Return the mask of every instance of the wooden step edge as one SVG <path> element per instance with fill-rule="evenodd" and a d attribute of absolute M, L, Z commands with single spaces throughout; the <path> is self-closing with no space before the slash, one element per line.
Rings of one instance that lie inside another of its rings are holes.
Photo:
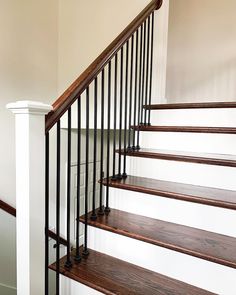
<path fill-rule="evenodd" d="M 233 102 L 212 102 L 192 103 L 176 103 L 164 104 L 160 104 L 144 105 L 143 108 L 146 109 L 156 110 L 181 109 L 198 109 L 217 108 L 215 109 L 222 108 L 236 108 L 236 103 L 235 101 Z"/>
<path fill-rule="evenodd" d="M 64 266 L 66 259 L 65 261 L 65 257 L 62 257 L 60 260 L 60 266 L 59 273 L 64 276 L 75 281 L 95 290 L 102 293 L 109 295 L 115 295 L 115 293 L 113 293 L 108 290 L 104 287 L 102 287 L 97 284 L 93 281 L 89 280 L 88 278 L 84 278 L 80 276 L 78 276 L 74 274 L 68 269 Z M 56 267 L 56 263 L 49 265 L 49 269 L 56 272 L 57 268 Z M 79 264 L 75 261 L 73 255 L 72 257 L 72 264 L 73 262 L 72 268 L 74 268 L 74 265 L 78 265 Z M 82 257 L 82 253 L 81 252 L 81 257 Z M 90 252 L 91 252 L 90 248 L 89 251 Z M 87 259 L 85 258 L 83 258 L 83 259 Z"/>
<path fill-rule="evenodd" d="M 210 292 L 169 277 L 149 270 L 111 256 L 89 249 L 89 256 L 82 258 L 80 263 L 75 262 L 74 258 L 75 256 L 75 249 L 72 253 L 72 267 L 69 269 L 65 268 L 66 256 L 60 259 L 60 267 L 59 272 L 66 277 L 85 285 L 104 294 L 111 295 L 117 295 L 115 294 L 126 295 L 128 294 L 133 295 L 166 295 L 178 293 L 178 294 L 199 295 L 206 295 L 215 294 Z M 49 266 L 49 269 L 56 271 L 56 263 Z M 82 246 L 79 251 L 82 252 Z"/>
<path fill-rule="evenodd" d="M 141 125 L 137 126 L 131 126 L 131 128 L 137 131 L 154 132 L 165 132 L 184 133 L 205 133 L 210 134 L 208 133 L 215 134 L 236 134 L 236 128 L 234 127 L 215 127 L 195 126 L 155 126 L 149 125 L 151 126 L 144 125 Z"/>
<path fill-rule="evenodd" d="M 137 192 L 151 195 L 173 199 L 190 202 L 200 204 L 216 207 L 227 209 L 236 210 L 236 202 L 234 203 L 221 200 L 210 199 L 206 197 L 208 196 L 196 196 L 169 191 L 167 191 L 161 190 L 157 188 L 155 189 L 146 187 L 138 186 L 134 186 L 121 182 L 118 180 L 113 180 L 109 179 L 107 183 L 107 179 L 103 179 L 102 182 L 104 186 L 107 186 L 115 188 L 120 189 Z M 99 183 L 101 182 L 100 180 Z"/>
<path fill-rule="evenodd" d="M 124 150 L 123 149 L 120 153 L 118 149 L 116 152 L 121 154 L 122 155 L 126 154 L 126 156 L 134 157 L 147 158 L 158 159 L 162 160 L 175 161 L 181 162 L 196 163 L 201 164 L 212 165 L 230 167 L 236 167 L 236 162 L 235 160 L 221 159 L 212 158 L 208 157 L 194 156 L 171 154 L 159 152 L 149 152 L 141 151 L 143 150 L 128 152 L 130 151 L 124 152 Z"/>
<path fill-rule="evenodd" d="M 130 232 L 126 230 L 121 229 L 121 228 L 109 226 L 108 222 L 104 223 L 99 222 L 100 219 L 104 218 L 104 216 L 99 216 L 96 221 L 89 219 L 93 212 L 90 212 L 88 218 L 88 225 L 93 227 L 107 231 L 130 238 L 138 240 L 147 243 L 164 248 L 181 253 L 202 259 L 208 261 L 229 267 L 234 268 L 236 268 L 236 262 L 217 257 L 211 256 L 212 255 L 207 255 L 199 251 L 199 252 L 172 244 L 166 243 L 162 241 L 149 238 L 138 234 L 139 233 Z M 85 218 L 86 217 L 82 216 L 80 218 L 80 222 L 85 223 Z M 109 214 L 106 214 L 105 217 L 107 219 L 109 218 Z M 153 219 L 153 218 L 146 217 L 146 219 L 154 220 Z M 132 215 L 137 216 L 139 215 L 129 213 Z M 112 209 L 110 210 L 114 210 L 116 209 Z M 169 223 L 171 222 L 167 222 L 165 223 Z M 198 231 L 202 231 L 204 230 L 200 230 Z M 118 211 L 120 210 L 115 210 Z M 185 227 L 187 226 L 182 226 Z M 192 227 L 187 227 L 190 228 Z M 208 231 L 203 231 L 206 232 Z"/>

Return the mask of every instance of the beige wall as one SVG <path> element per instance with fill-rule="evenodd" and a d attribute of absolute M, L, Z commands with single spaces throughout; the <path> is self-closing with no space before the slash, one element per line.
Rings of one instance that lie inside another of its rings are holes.
<path fill-rule="evenodd" d="M 151 0 L 117 0 L 101 0 L 97 1 L 93 0 L 59 0 L 59 56 L 58 71 L 59 91 L 61 92 L 65 90 L 87 67 L 111 42 L 150 1 Z"/>
<path fill-rule="evenodd" d="M 218 0 L 170 0 L 169 34 L 168 47 L 167 80 L 166 96 L 169 102 L 188 101 L 225 101 L 236 100 L 236 17 L 235 19 L 236 4 L 236 0 L 228 0 L 224 1 Z"/>
<path fill-rule="evenodd" d="M 6 104 L 18 100 L 37 100 L 52 103 L 57 95 L 57 6 L 57 0 L 43 0 L 39 1 L 33 0 L 0 0 L 0 134 L 1 138 L 0 147 L 0 198 L 12 205 L 15 206 L 15 154 L 14 131 L 14 115 L 5 108 Z M 0 260 L 1 264 L 0 271 L 0 294 L 16 294 L 15 287 L 16 287 L 15 226 L 15 219 L 1 210 L 0 215 L 0 232 L 1 238 L 0 249 L 1 255 Z"/>
<path fill-rule="evenodd" d="M 98 0 L 59 0 L 59 33 L 58 76 L 58 89 L 61 94 L 95 59 L 142 10 L 152 0 Z M 154 50 L 153 87 L 153 102 L 157 102 L 162 101 L 165 96 L 166 63 L 167 43 L 167 32 L 168 22 L 169 0 L 165 0 L 162 8 L 155 13 L 155 27 Z M 73 119 L 76 116 L 72 116 L 72 126 L 77 126 L 77 122 Z M 62 120 L 62 126 L 66 127 L 67 123 Z M 90 89 L 90 95 L 92 98 L 92 89 Z M 100 118 L 98 113 L 98 122 L 100 122 Z M 84 96 L 81 101 L 85 101 Z M 91 114 L 93 107 L 91 104 Z M 91 117 L 91 127 L 93 126 Z M 100 97 L 98 97 L 98 106 L 99 102 Z M 111 96 L 111 105 L 113 99 Z"/>
<path fill-rule="evenodd" d="M 0 198 L 13 205 L 15 204 L 15 157 L 14 134 L 14 117 L 12 113 L 5 109 L 5 104 L 18 100 L 38 100 L 46 102 L 53 102 L 57 94 L 57 0 L 52 0 L 48 1 L 44 0 L 39 1 L 33 0 L 0 0 L 0 133 L 1 137 L 0 152 Z"/>

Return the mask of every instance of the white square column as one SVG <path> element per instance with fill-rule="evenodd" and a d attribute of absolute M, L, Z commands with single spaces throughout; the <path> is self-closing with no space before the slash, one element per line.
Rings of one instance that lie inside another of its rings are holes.
<path fill-rule="evenodd" d="M 45 263 L 45 194 L 45 115 L 53 108 L 49 105 L 46 105 L 38 102 L 28 101 L 19 101 L 19 102 L 8 104 L 7 108 L 15 114 L 16 138 L 16 202 L 17 216 L 16 220 L 17 236 L 17 295 L 44 295 Z"/>

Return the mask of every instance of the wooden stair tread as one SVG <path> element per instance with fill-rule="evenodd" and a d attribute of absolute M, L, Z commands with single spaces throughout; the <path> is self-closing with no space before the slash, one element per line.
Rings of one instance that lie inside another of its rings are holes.
<path fill-rule="evenodd" d="M 172 250 L 207 260 L 213 262 L 231 267 L 236 268 L 236 238 L 231 237 L 206 231 L 181 225 L 155 219 L 126 212 L 114 209 L 112 209 L 109 215 L 102 216 L 98 216 L 97 220 L 93 221 L 89 218 L 88 224 L 91 226 L 139 240 Z M 84 223 L 84 215 L 79 220 Z"/>
<path fill-rule="evenodd" d="M 109 186 L 121 189 L 128 190 L 170 198 L 198 203 L 219 207 L 236 210 L 236 193 L 235 191 L 220 189 L 187 184 L 173 182 L 154 179 L 149 178 L 130 176 L 125 179 L 112 181 L 113 180 L 109 180 Z M 104 179 L 102 184 L 107 185 L 107 181 L 108 180 Z"/>
<path fill-rule="evenodd" d="M 142 148 L 142 149 L 135 151 L 130 151 L 132 152 L 127 151 L 126 154 L 127 156 L 147 158 L 162 159 L 166 160 L 177 161 L 197 163 L 212 165 L 225 166 L 232 167 L 236 167 L 236 155 L 222 154 L 203 153 L 193 152 L 181 151 L 177 151 L 158 149 L 152 149 Z M 122 150 L 120 154 L 124 154 L 124 150 Z M 117 152 L 119 152 L 118 149 Z"/>
<path fill-rule="evenodd" d="M 193 103 L 181 103 L 163 104 L 153 104 L 149 106 L 143 105 L 144 109 L 158 110 L 173 109 L 196 109 L 215 108 L 236 108 L 236 103 L 235 101 L 233 102 L 211 102 Z"/>
<path fill-rule="evenodd" d="M 78 264 L 74 262 L 74 258 L 75 252 L 72 253 L 72 260 L 73 264 L 72 268 L 68 270 L 64 266 L 67 257 L 65 257 L 60 260 L 60 272 L 65 276 L 76 281 L 77 281 L 105 294 L 114 295 L 171 295 L 169 294 L 178 295 L 195 295 L 214 294 L 212 293 L 162 275 L 115 258 L 89 249 L 90 254 L 87 258 L 83 258 L 81 262 Z M 55 264 L 49 266 L 52 270 L 56 269 Z"/>
<path fill-rule="evenodd" d="M 133 129 L 142 131 L 151 132 L 176 132 L 195 133 L 204 133 L 223 134 L 236 134 L 236 128 L 234 127 L 216 127 L 196 126 L 155 126 L 149 125 L 151 126 L 144 125 L 141 125 L 137 126 L 132 126 Z"/>

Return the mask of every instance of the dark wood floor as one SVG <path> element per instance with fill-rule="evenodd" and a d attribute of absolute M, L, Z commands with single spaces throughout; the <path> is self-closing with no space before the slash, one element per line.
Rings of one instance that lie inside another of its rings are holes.
<path fill-rule="evenodd" d="M 236 193 L 235 191 L 220 189 L 206 187 L 187 184 L 159 180 L 142 177 L 129 176 L 125 179 L 113 181 L 109 178 L 109 186 L 121 189 L 139 192 L 154 195 L 181 200 L 193 202 L 208 205 L 231 209 L 236 210 Z M 104 179 L 102 184 L 107 185 L 107 181 L 108 180 Z"/>
<path fill-rule="evenodd" d="M 136 157 L 149 158 L 167 160 L 172 161 L 176 161 L 196 163 L 202 164 L 213 165 L 233 167 L 236 167 L 236 155 L 220 154 L 200 153 L 196 152 L 178 151 L 167 150 L 157 149 L 151 149 L 143 148 L 141 149 L 136 151 L 126 152 L 127 155 L 132 157 Z M 123 155 L 125 150 L 121 150 L 121 154 Z M 119 153 L 118 149 L 116 153 Z"/>
<path fill-rule="evenodd" d="M 161 104 L 155 104 L 144 106 L 145 109 L 157 110 L 174 109 L 196 109 L 215 108 L 236 108 L 236 103 L 235 101 L 233 102 L 214 102 L 186 103 L 181 103 Z"/>
<path fill-rule="evenodd" d="M 151 271 L 142 268 L 115 258 L 89 249 L 90 254 L 87 259 L 83 258 L 81 263 L 77 264 L 73 262 L 73 266 L 69 271 L 64 267 L 65 257 L 60 260 L 61 269 L 61 273 L 67 277 L 93 288 L 105 294 L 115 295 L 201 295 L 214 294 L 192 286 Z M 55 271 L 55 264 L 49 267 Z"/>
<path fill-rule="evenodd" d="M 139 240 L 183 253 L 231 267 L 236 268 L 236 238 L 234 238 L 198 229 L 159 220 L 138 215 L 118 210 L 112 209 L 109 215 L 102 216 L 98 216 L 97 221 L 92 221 L 89 217 L 89 225 L 105 230 Z M 84 215 L 79 221 L 84 222 Z"/>
<path fill-rule="evenodd" d="M 147 126 L 141 125 L 139 126 L 132 126 L 133 129 L 142 131 L 151 132 L 178 132 L 197 133 L 204 133 L 223 134 L 236 134 L 236 128 L 232 127 L 208 127 L 202 126 L 204 127 L 198 126 Z"/>

